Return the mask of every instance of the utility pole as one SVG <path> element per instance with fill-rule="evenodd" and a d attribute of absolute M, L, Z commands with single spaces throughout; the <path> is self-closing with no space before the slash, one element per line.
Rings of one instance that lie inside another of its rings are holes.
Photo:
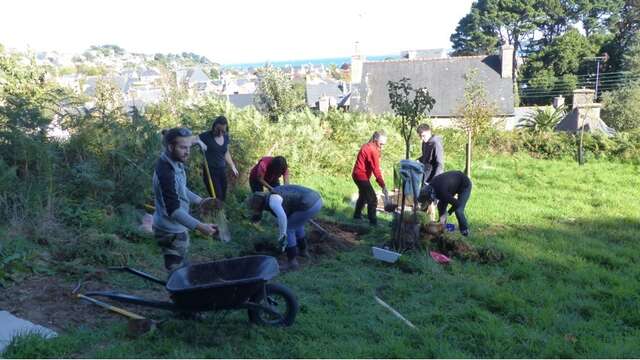
<path fill-rule="evenodd" d="M 596 62 L 596 78 L 595 85 L 594 102 L 596 102 L 598 97 L 599 86 L 600 64 L 601 60 L 603 63 L 607 61 L 609 57 L 607 53 L 603 53 L 603 55 L 601 56 L 583 58 L 586 60 L 595 60 Z"/>

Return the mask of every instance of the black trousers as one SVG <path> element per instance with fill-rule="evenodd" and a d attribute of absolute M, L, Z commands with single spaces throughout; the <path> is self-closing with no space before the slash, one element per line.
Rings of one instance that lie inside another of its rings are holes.
<path fill-rule="evenodd" d="M 360 218 L 362 215 L 362 211 L 366 203 L 367 206 L 367 213 L 370 223 L 375 224 L 377 223 L 376 209 L 377 205 L 377 197 L 375 192 L 369 180 L 366 181 L 358 180 L 353 179 L 358 188 L 359 194 L 355 207 L 354 218 Z"/>
<path fill-rule="evenodd" d="M 226 171 L 226 167 L 222 168 L 210 168 L 211 179 L 215 193 L 216 198 L 224 202 L 226 200 L 227 184 Z M 206 173 L 203 166 L 203 180 L 208 193 L 211 198 L 214 194 L 211 194 Z"/>
<path fill-rule="evenodd" d="M 250 187 L 252 192 L 260 192 L 264 191 L 264 187 L 262 183 L 256 179 L 254 178 L 250 178 Z M 276 180 L 271 182 L 266 182 L 273 188 L 280 186 L 280 184 L 279 180 Z"/>
<path fill-rule="evenodd" d="M 466 218 L 465 211 L 465 207 L 470 197 L 472 186 L 470 183 L 469 186 L 461 190 L 458 194 L 458 198 L 457 200 L 458 206 L 455 210 L 455 214 L 458 221 L 460 231 L 468 230 L 468 222 Z M 448 204 L 442 201 L 438 203 L 439 216 L 442 216 L 446 211 Z"/>

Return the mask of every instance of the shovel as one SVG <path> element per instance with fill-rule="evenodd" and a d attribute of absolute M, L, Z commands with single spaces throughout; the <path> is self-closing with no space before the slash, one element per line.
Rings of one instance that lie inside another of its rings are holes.
<path fill-rule="evenodd" d="M 82 284 L 81 280 L 72 292 L 72 296 L 84 300 L 91 302 L 91 303 L 128 318 L 128 334 L 133 337 L 139 336 L 154 331 L 157 327 L 158 322 L 140 315 L 93 298 L 80 293 L 79 290 Z"/>
<path fill-rule="evenodd" d="M 201 149 L 204 161 L 204 169 L 206 176 L 207 181 L 207 185 L 209 192 L 214 199 L 213 214 L 214 221 L 218 226 L 218 234 L 221 241 L 226 242 L 231 241 L 231 236 L 228 225 L 228 221 L 226 215 L 222 206 L 222 202 L 215 198 L 215 193 L 208 164 L 204 150 Z"/>

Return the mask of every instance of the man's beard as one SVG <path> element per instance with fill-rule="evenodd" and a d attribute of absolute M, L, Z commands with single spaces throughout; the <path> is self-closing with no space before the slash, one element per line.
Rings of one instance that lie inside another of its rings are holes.
<path fill-rule="evenodd" d="M 184 158 L 181 158 L 178 153 L 178 152 L 174 150 L 171 154 L 171 156 L 175 161 L 179 161 L 180 162 L 185 163 L 189 156 L 190 155 L 185 155 Z"/>

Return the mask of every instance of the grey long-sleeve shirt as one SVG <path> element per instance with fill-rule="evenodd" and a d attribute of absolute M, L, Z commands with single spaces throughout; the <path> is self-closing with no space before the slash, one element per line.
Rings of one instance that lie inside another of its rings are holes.
<path fill-rule="evenodd" d="M 189 210 L 190 204 L 199 204 L 202 200 L 202 198 L 190 191 L 187 187 L 187 179 L 183 164 L 174 160 L 164 151 L 157 163 L 153 177 L 153 186 L 155 202 L 155 209 L 153 226 L 158 229 L 169 233 L 182 233 L 189 229 L 193 230 L 200 222 L 189 214 Z"/>

